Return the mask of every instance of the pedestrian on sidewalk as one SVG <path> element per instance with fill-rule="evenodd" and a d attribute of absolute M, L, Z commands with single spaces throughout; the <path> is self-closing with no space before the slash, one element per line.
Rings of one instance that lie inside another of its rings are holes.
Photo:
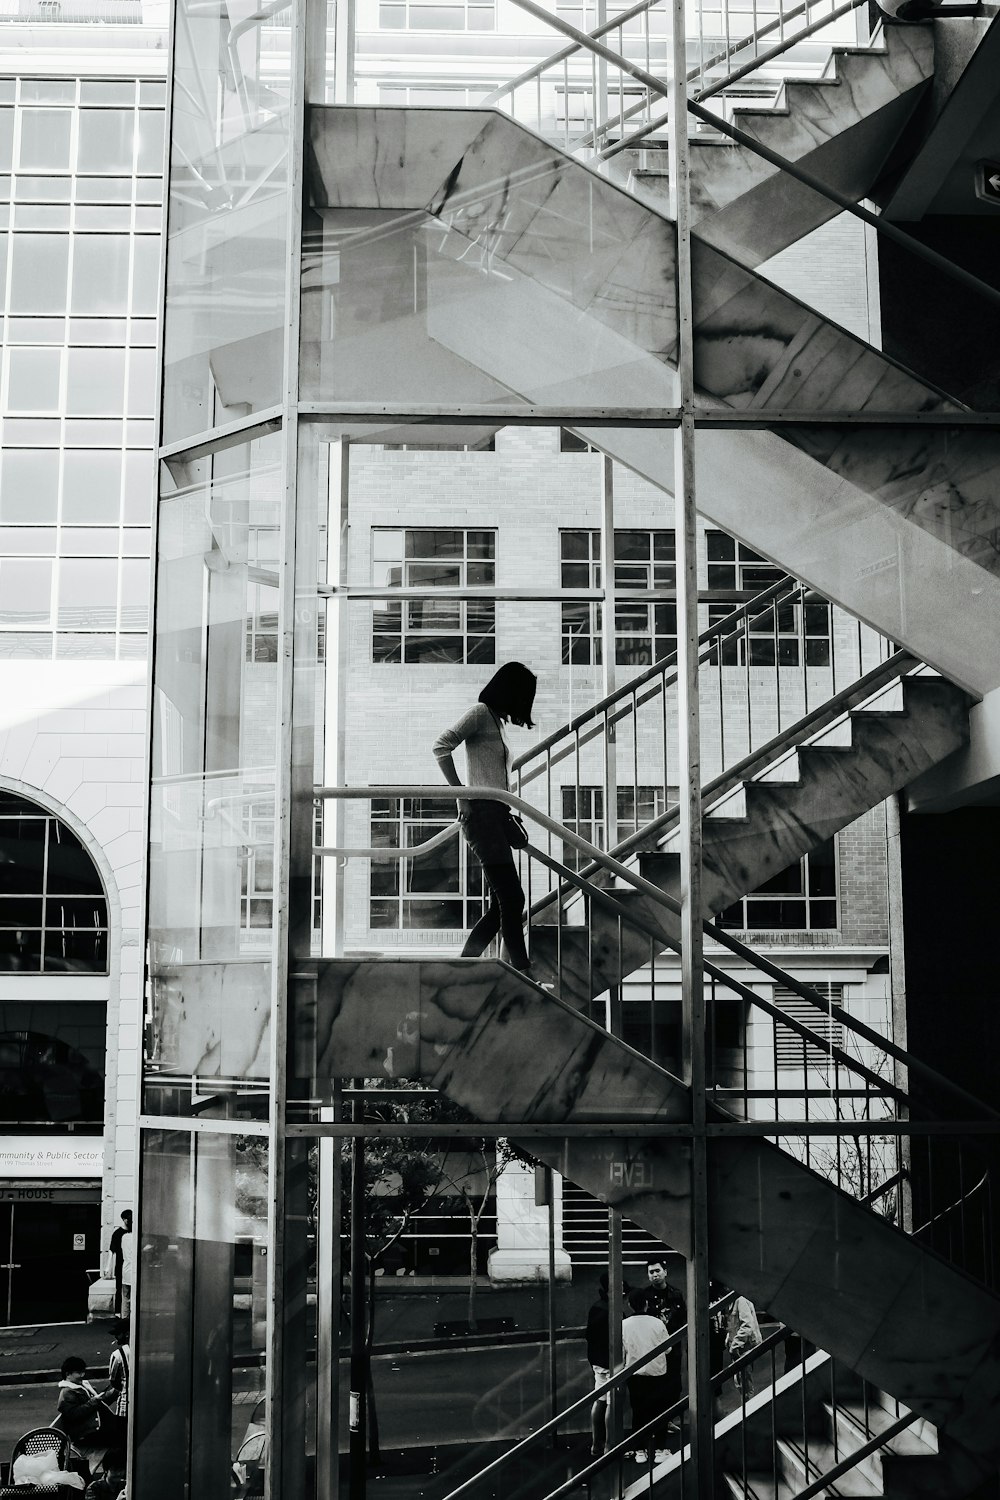
<path fill-rule="evenodd" d="M 112 1232 L 102 1271 L 103 1276 L 107 1279 L 113 1279 L 115 1283 L 115 1296 L 114 1311 L 117 1316 L 125 1316 L 122 1306 L 123 1284 L 123 1259 L 122 1242 L 125 1235 L 132 1233 L 133 1214 L 131 1210 L 124 1210 L 121 1214 L 121 1225 Z"/>

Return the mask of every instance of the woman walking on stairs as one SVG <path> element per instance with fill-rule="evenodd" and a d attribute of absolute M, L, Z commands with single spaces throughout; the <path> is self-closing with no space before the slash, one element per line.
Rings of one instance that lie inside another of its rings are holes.
<path fill-rule="evenodd" d="M 535 675 L 519 661 L 503 664 L 480 693 L 478 702 L 434 743 L 433 752 L 449 785 L 462 786 L 454 761 L 454 749 L 465 744 L 468 784 L 509 791 L 509 757 L 504 728 L 506 723 L 532 728 L 531 714 L 537 683 Z M 513 858 L 510 832 L 517 829 L 504 802 L 477 799 L 459 802 L 459 817 L 463 834 L 481 864 L 490 898 L 488 907 L 470 932 L 462 951 L 462 957 L 479 957 L 499 931 L 502 935 L 509 963 L 521 972 L 530 972 L 522 927 L 525 899 Z"/>

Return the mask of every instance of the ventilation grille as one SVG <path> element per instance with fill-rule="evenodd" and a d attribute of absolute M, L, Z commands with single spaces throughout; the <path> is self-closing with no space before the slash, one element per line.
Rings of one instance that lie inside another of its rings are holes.
<path fill-rule="evenodd" d="M 784 987 L 776 985 L 773 1002 L 783 1011 L 795 1020 L 805 1025 L 819 1037 L 836 1047 L 843 1047 L 843 1026 L 817 1006 Z M 775 1022 L 775 1064 L 778 1069 L 802 1071 L 803 1067 L 824 1070 L 829 1066 L 829 1055 L 823 1048 L 813 1045 L 792 1029 Z M 812 982 L 812 987 L 822 996 L 839 1004 L 843 1002 L 844 984 L 825 981 Z"/>

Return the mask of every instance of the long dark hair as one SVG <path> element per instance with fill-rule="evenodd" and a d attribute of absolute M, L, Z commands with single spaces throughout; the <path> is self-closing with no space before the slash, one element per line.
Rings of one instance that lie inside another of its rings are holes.
<path fill-rule="evenodd" d="M 533 727 L 531 714 L 537 683 L 536 675 L 520 662 L 512 661 L 501 666 L 479 694 L 479 701 L 491 709 L 497 716 L 527 728 Z"/>

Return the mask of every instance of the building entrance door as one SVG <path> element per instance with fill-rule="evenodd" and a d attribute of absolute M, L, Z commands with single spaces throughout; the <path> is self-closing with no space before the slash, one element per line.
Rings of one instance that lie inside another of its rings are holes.
<path fill-rule="evenodd" d="M 88 1270 L 100 1265 L 100 1204 L 41 1202 L 0 1202 L 0 1325 L 13 1325 L 86 1320 L 87 1313 Z"/>

